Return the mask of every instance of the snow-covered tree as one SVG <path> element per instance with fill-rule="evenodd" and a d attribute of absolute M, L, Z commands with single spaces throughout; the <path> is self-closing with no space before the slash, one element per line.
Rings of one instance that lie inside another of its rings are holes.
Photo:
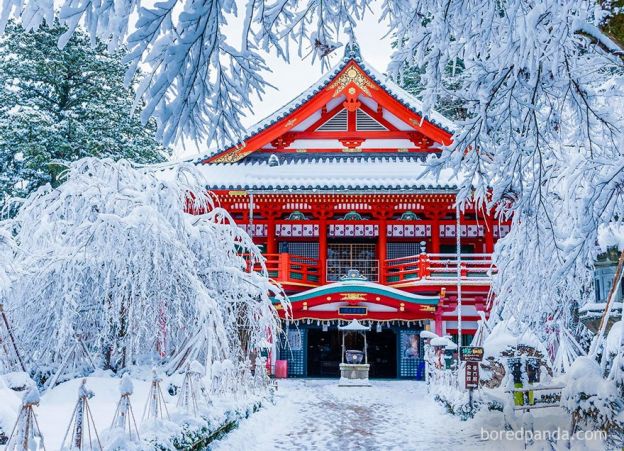
<path fill-rule="evenodd" d="M 513 0 L 501 2 L 432 1 L 386 1 L 386 11 L 400 45 L 394 56 L 391 71 L 398 74 L 405 68 L 417 67 L 422 69 L 423 98 L 428 107 L 435 105 L 441 97 L 452 95 L 466 107 L 467 118 L 459 123 L 453 145 L 443 151 L 438 168 L 450 165 L 464 176 L 461 199 L 477 198 L 503 218 L 513 219 L 512 232 L 498 244 L 495 262 L 499 270 L 494 282 L 497 302 L 494 319 L 513 316 L 540 330 L 546 319 L 568 321 L 574 304 L 592 295 L 591 265 L 595 256 L 598 225 L 622 216 L 621 201 L 622 135 L 623 55 L 619 47 L 599 29 L 606 12 L 593 2 L 571 1 L 562 2 Z M 461 65 L 461 78 L 447 69 Z"/>
<path fill-rule="evenodd" d="M 101 42 L 97 41 L 94 46 L 83 32 L 77 31 L 61 50 L 56 43 L 66 29 L 57 23 L 39 28 L 36 32 L 27 33 L 18 25 L 11 23 L 0 40 L 0 201 L 3 194 L 10 196 L 24 196 L 46 183 L 58 184 L 59 174 L 65 169 L 66 163 L 88 156 L 109 157 L 116 159 L 125 158 L 139 163 L 158 162 L 165 159 L 163 149 L 155 139 L 156 124 L 153 120 L 143 126 L 139 118 L 131 116 L 134 98 L 133 90 L 124 86 L 125 65 L 121 61 L 124 51 L 109 53 Z"/>
<path fill-rule="evenodd" d="M 248 272 L 244 254 L 251 260 L 262 259 L 259 250 L 224 210 L 213 206 L 210 193 L 205 191 L 206 182 L 193 165 L 181 165 L 171 169 L 135 168 L 126 161 L 101 160 L 89 158 L 71 164 L 64 183 L 57 188 L 43 187 L 28 198 L 15 217 L 0 224 L 14 233 L 16 248 L 12 261 L 19 283 L 12 284 L 7 297 L 16 335 L 26 354 L 41 368 L 58 366 L 75 345 L 75 336 L 79 335 L 103 366 L 118 369 L 134 364 L 149 363 L 171 358 L 180 364 L 189 359 L 201 359 L 208 364 L 224 358 L 243 361 L 247 353 L 259 348 L 269 333 L 276 337 L 279 322 L 269 297 L 274 288 L 266 273 Z M 0 266 L 12 263 L 1 261 Z"/>
<path fill-rule="evenodd" d="M 107 41 L 112 49 L 126 42 L 131 51 L 127 59 L 131 62 L 130 77 L 137 67 L 149 65 L 151 69 L 144 77 L 139 93 L 147 102 L 143 118 L 155 115 L 160 119 L 160 135 L 167 143 L 184 134 L 219 139 L 235 138 L 240 125 L 240 117 L 250 107 L 249 93 L 263 94 L 267 85 L 263 78 L 263 71 L 268 70 L 260 50 L 273 51 L 287 59 L 291 56 L 290 43 L 294 43 L 300 55 L 311 54 L 315 58 L 322 58 L 340 45 L 341 32 L 355 27 L 371 3 L 363 0 L 245 1 L 224 0 L 220 1 L 175 0 L 142 7 L 136 0 L 98 3 L 63 0 L 58 18 L 70 30 L 59 42 L 63 46 L 75 28 L 82 22 L 91 36 Z M 592 40 L 608 51 L 617 52 L 610 40 L 594 26 L 599 21 L 608 19 L 609 31 L 616 30 L 619 17 L 616 3 L 604 2 L 611 10 L 605 12 L 598 3 L 573 0 L 564 3 L 515 0 L 500 2 L 484 0 L 474 4 L 463 1 L 412 0 L 383 0 L 382 5 L 400 47 L 396 64 L 416 59 L 416 66 L 427 64 L 427 74 L 436 78 L 459 57 L 465 56 L 467 64 L 480 58 L 494 68 L 504 59 L 514 58 L 518 61 L 526 56 L 514 43 L 525 42 L 527 51 L 536 44 L 534 55 L 565 42 L 572 37 L 575 44 Z M 27 29 L 37 28 L 41 23 L 53 21 L 53 4 L 26 0 L 5 0 L 0 18 L 19 17 Z M 237 19 L 242 25 L 242 40 L 225 31 Z"/>
<path fill-rule="evenodd" d="M 567 315 L 574 303 L 591 292 L 589 277 L 599 225 L 624 216 L 621 204 L 624 160 L 622 156 L 622 76 L 624 52 L 609 36 L 621 37 L 621 15 L 617 3 L 577 0 L 556 1 L 510 0 L 384 0 L 381 6 L 397 48 L 389 71 L 398 77 L 405 69 L 418 71 L 426 111 L 443 100 L 463 105 L 466 119 L 459 122 L 453 144 L 444 151 L 435 170 L 450 165 L 464 174 L 462 199 L 477 198 L 504 218 L 513 218 L 513 232 L 500 244 L 496 264 L 501 268 L 495 281 L 499 310 L 493 317 L 513 315 L 527 324 L 540 324 L 546 315 L 557 321 Z M 300 54 L 310 53 L 318 59 L 334 50 L 367 10 L 369 3 L 361 0 L 246 1 L 240 12 L 234 0 L 217 1 L 175 0 L 141 8 L 135 0 L 98 3 L 63 0 L 58 19 L 70 29 L 59 42 L 62 46 L 81 21 L 93 38 L 100 37 L 114 47 L 124 42 L 130 47 L 128 80 L 139 66 L 148 68 L 137 94 L 146 101 L 142 119 L 154 116 L 159 120 L 161 138 L 167 143 L 184 136 L 237 141 L 241 115 L 250 108 L 250 93 L 263 94 L 265 88 L 263 51 L 273 51 L 288 60 L 293 43 Z M 27 28 L 34 28 L 53 17 L 52 6 L 31 0 L 6 0 L 2 17 L 19 16 Z M 235 45 L 224 29 L 238 15 L 242 22 L 242 39 Z M 130 35 L 129 24 L 135 10 L 139 16 Z"/>

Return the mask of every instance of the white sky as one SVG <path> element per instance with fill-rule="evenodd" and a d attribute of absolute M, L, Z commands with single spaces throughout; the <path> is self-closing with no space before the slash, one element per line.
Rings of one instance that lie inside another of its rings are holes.
<path fill-rule="evenodd" d="M 287 63 L 273 55 L 265 55 L 266 61 L 273 72 L 265 74 L 266 80 L 277 89 L 268 89 L 262 100 L 252 95 L 253 113 L 243 119 L 243 124 L 248 127 L 269 115 L 294 98 L 313 84 L 322 76 L 321 65 L 318 61 L 313 65 L 310 57 L 303 60 L 298 57 L 295 50 L 291 54 L 291 62 Z M 373 13 L 367 12 L 364 19 L 355 30 L 355 34 L 360 46 L 362 57 L 376 69 L 381 72 L 385 72 L 389 62 L 392 51 L 390 37 L 384 37 L 388 29 L 385 23 L 378 23 L 380 15 L 378 9 L 373 6 Z M 180 143 L 174 147 L 174 159 L 185 159 L 208 153 L 208 146 L 204 143 L 187 140 L 184 144 Z M 344 52 L 344 48 L 338 48 L 330 58 L 331 65 L 337 64 Z M 232 37 L 241 32 L 238 24 L 231 23 Z M 346 36 L 341 39 L 346 42 Z"/>

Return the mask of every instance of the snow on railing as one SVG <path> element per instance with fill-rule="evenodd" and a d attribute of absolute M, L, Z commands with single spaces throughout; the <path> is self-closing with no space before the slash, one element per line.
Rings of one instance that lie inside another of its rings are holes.
<path fill-rule="evenodd" d="M 285 253 L 264 254 L 266 268 L 270 277 L 274 280 L 281 283 L 297 282 L 313 286 L 318 286 L 324 283 L 337 281 L 351 269 L 357 269 L 368 281 L 377 282 L 388 285 L 396 285 L 408 282 L 450 280 L 457 278 L 457 265 L 460 264 L 460 272 L 463 279 L 481 279 L 488 280 L 497 270 L 492 264 L 491 254 L 463 254 L 459 263 L 456 254 L 433 253 L 429 254 L 423 253 L 410 256 L 388 259 L 382 261 L 375 259 L 327 259 L 323 262 L 315 258 Z M 257 262 L 250 268 L 257 271 L 261 270 L 261 264 Z"/>

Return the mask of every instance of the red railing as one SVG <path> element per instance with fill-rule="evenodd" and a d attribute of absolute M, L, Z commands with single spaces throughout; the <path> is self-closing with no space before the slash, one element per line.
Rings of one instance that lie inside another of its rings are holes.
<path fill-rule="evenodd" d="M 451 281 L 457 278 L 458 260 L 456 254 L 426 254 L 422 254 L 385 260 L 379 267 L 374 278 L 367 274 L 370 281 L 379 282 L 386 285 L 396 285 L 424 280 L 439 281 Z M 284 253 L 277 254 L 265 254 L 265 266 L 270 277 L 276 281 L 285 284 L 312 286 L 317 286 L 339 279 L 330 276 L 329 271 L 324 277 L 321 273 L 321 265 L 318 259 Z M 462 279 L 487 279 L 497 270 L 492 265 L 490 254 L 465 254 L 461 256 L 460 273 Z M 355 262 L 354 268 L 360 270 L 362 266 L 369 262 L 377 268 L 378 260 Z M 257 262 L 252 269 L 257 271 L 261 270 L 261 265 Z M 347 270 L 352 268 L 342 268 Z"/>
<path fill-rule="evenodd" d="M 456 279 L 459 262 L 461 278 L 489 278 L 496 270 L 492 265 L 491 254 L 462 254 L 460 262 L 455 254 L 427 254 L 423 254 L 386 260 L 382 269 L 382 282 L 389 285 L 403 283 L 410 280 L 433 279 Z"/>
<path fill-rule="evenodd" d="M 266 259 L 265 264 L 269 277 L 280 283 L 296 283 L 310 285 L 320 285 L 319 260 L 317 259 L 285 253 L 277 254 L 263 254 Z M 261 267 L 260 263 L 256 263 L 253 269 L 259 271 Z"/>

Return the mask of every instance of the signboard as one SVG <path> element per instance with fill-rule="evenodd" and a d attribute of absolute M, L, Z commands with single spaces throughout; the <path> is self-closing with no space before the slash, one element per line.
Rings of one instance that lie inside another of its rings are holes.
<path fill-rule="evenodd" d="M 467 347 L 465 346 L 460 348 L 460 360 L 467 362 L 479 362 L 483 360 L 483 355 L 484 351 L 482 347 Z"/>
<path fill-rule="evenodd" d="M 339 307 L 338 312 L 341 315 L 358 315 L 363 316 L 367 314 L 367 307 L 347 306 L 343 307 Z"/>
<path fill-rule="evenodd" d="M 302 339 L 300 331 L 296 329 L 289 329 L 288 332 L 288 343 L 290 350 L 295 351 L 303 350 L 302 349 Z"/>
<path fill-rule="evenodd" d="M 465 367 L 465 389 L 475 389 L 479 387 L 479 363 L 477 362 L 467 361 Z"/>

